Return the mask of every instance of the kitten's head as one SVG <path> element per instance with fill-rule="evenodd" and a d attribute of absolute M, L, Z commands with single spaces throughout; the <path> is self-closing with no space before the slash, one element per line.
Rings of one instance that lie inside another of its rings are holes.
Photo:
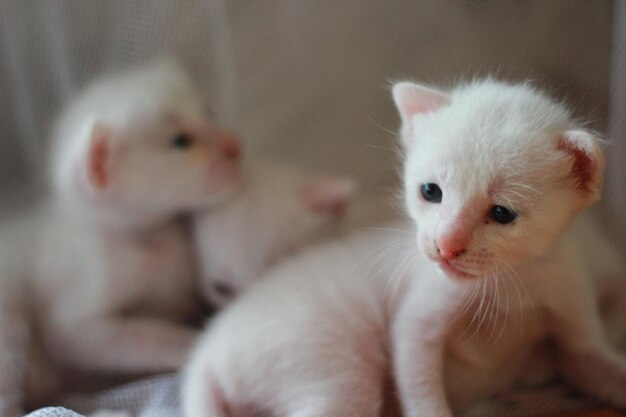
<path fill-rule="evenodd" d="M 487 80 L 461 87 L 446 93 L 408 82 L 397 83 L 393 88 L 393 97 L 402 119 L 401 136 L 406 154 L 404 179 L 407 210 L 418 226 L 418 248 L 425 256 L 438 263 L 443 272 L 454 278 L 468 278 L 488 276 L 543 254 L 559 237 L 577 212 L 598 199 L 602 183 L 603 155 L 596 139 L 590 134 L 575 127 L 567 110 L 526 84 L 513 85 Z"/>
<path fill-rule="evenodd" d="M 216 126 L 207 118 L 200 98 L 184 72 L 172 61 L 162 61 L 115 77 L 98 81 L 86 89 L 61 118 L 56 133 L 55 151 L 52 166 L 56 186 L 63 193 L 103 208 L 112 207 L 145 210 L 157 213 L 167 213 L 204 206 L 220 200 L 238 183 L 239 176 L 240 144 L 232 135 Z"/>
<path fill-rule="evenodd" d="M 252 167 L 248 178 L 239 194 L 222 206 L 201 212 L 194 216 L 194 232 L 201 269 L 201 289 L 206 300 L 215 306 L 222 307 L 260 278 L 269 267 L 303 246 L 337 231 L 353 193 L 355 183 L 349 178 L 317 175 L 285 167 L 265 165 Z"/>

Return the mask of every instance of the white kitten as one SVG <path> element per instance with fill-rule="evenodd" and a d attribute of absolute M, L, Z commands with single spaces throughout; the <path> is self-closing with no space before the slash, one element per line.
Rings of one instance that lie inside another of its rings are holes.
<path fill-rule="evenodd" d="M 6 269 L 27 257 L 26 281 L 21 281 L 28 289 L 30 302 L 35 306 L 36 326 L 41 332 L 44 352 L 58 368 L 112 374 L 132 374 L 173 370 L 182 364 L 196 331 L 180 322 L 196 312 L 193 269 L 188 238 L 175 216 L 184 211 L 212 205 L 227 197 L 239 180 L 239 142 L 209 122 L 203 114 L 202 103 L 182 70 L 169 61 L 159 63 L 96 82 L 77 98 L 61 118 L 56 133 L 51 167 L 54 184 L 52 196 L 36 213 L 21 220 L 29 226 L 2 237 L 8 241 L 26 236 L 26 250 L 2 265 L 2 280 L 8 283 L 20 282 Z M 12 392 L 0 392 L 0 403 L 15 396 L 16 389 L 23 389 L 18 382 Z M 20 347 L 14 350 L 28 351 L 16 339 L 6 344 Z M 4 386 L 5 369 L 0 369 L 0 387 Z"/>
<path fill-rule="evenodd" d="M 271 164 L 257 164 L 249 170 L 246 181 L 236 196 L 220 206 L 194 214 L 193 230 L 201 275 L 201 288 L 204 298 L 213 306 L 222 307 L 253 284 L 269 267 L 285 256 L 316 240 L 337 230 L 354 190 L 354 182 L 347 178 L 316 175 L 289 167 Z"/>
<path fill-rule="evenodd" d="M 384 402 L 394 400 L 387 382 L 392 372 L 404 416 L 451 416 L 472 402 L 520 385 L 543 382 L 560 372 L 576 389 L 618 406 L 626 407 L 626 362 L 608 342 L 601 319 L 618 334 L 623 324 L 623 266 L 616 252 L 587 217 L 572 221 L 579 211 L 598 199 L 604 162 L 596 139 L 576 126 L 565 109 L 526 85 L 510 85 L 488 80 L 461 87 L 447 94 L 409 83 L 394 85 L 394 97 L 403 120 L 402 137 L 407 152 L 404 179 L 408 211 L 418 225 L 417 248 L 410 225 L 396 225 L 394 230 L 358 234 L 345 241 L 318 247 L 278 267 L 262 282 L 224 312 L 202 338 L 188 364 L 182 393 L 186 417 L 246 415 L 253 412 L 292 416 L 379 415 Z M 598 298 L 610 302 L 609 308 L 598 309 Z"/>

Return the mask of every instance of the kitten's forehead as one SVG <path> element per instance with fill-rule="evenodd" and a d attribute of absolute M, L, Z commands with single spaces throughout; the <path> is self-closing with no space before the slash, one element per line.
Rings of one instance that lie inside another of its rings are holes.
<path fill-rule="evenodd" d="M 202 104 L 200 95 L 195 91 L 191 82 L 182 68 L 172 62 L 158 62 L 107 78 L 97 81 L 89 88 L 83 94 L 76 102 L 74 106 L 76 112 L 93 114 L 98 121 L 112 125 L 126 126 L 142 119 L 152 122 L 156 119 L 162 119 L 163 113 L 183 114 L 187 115 L 191 114 L 202 113 Z"/>
<path fill-rule="evenodd" d="M 551 155 L 556 154 L 556 139 L 559 133 L 567 129 L 569 118 L 568 112 L 545 96 L 525 86 L 512 86 L 486 81 L 461 88 L 453 92 L 448 106 L 435 113 L 419 116 L 415 119 L 416 145 L 410 152 L 418 154 L 422 164 L 432 164 L 438 167 L 438 176 L 461 189 L 494 193 L 496 189 L 504 187 L 510 182 L 529 181 L 540 177 L 551 163 Z"/>

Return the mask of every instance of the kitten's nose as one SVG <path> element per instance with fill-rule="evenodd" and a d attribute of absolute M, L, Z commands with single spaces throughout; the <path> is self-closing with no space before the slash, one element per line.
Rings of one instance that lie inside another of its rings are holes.
<path fill-rule="evenodd" d="M 234 161 L 239 159 L 242 153 L 242 147 L 238 139 L 233 135 L 229 133 L 224 132 L 219 134 L 216 139 L 218 151 L 226 158 Z"/>
<path fill-rule="evenodd" d="M 466 251 L 466 249 L 453 246 L 439 245 L 435 242 L 437 252 L 442 258 L 446 260 L 450 260 L 462 256 Z"/>
<path fill-rule="evenodd" d="M 215 152 L 219 155 L 231 161 L 235 161 L 241 158 L 242 150 L 241 142 L 239 140 L 235 135 L 226 130 L 221 129 L 208 125 L 204 125 L 201 130 L 202 134 L 206 139 L 210 146 L 212 152 Z"/>

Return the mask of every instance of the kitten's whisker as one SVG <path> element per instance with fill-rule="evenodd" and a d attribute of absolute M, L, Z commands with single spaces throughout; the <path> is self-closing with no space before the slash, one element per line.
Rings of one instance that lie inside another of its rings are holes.
<path fill-rule="evenodd" d="M 413 265 L 413 262 L 419 262 L 420 258 L 408 256 L 402 256 L 401 260 L 397 262 L 395 267 L 387 280 L 387 284 L 384 291 L 385 292 L 385 296 L 390 295 L 392 299 L 395 297 L 395 294 L 399 285 L 402 281 L 403 276 L 411 265 Z M 391 292 L 388 291 L 391 287 Z"/>
<path fill-rule="evenodd" d="M 523 335 L 523 322 L 524 324 L 523 315 L 523 309 L 524 311 L 523 305 L 522 296 L 518 286 L 518 284 L 507 268 L 505 267 L 508 266 L 503 263 L 505 262 L 500 261 L 500 264 L 505 268 L 503 271 L 511 281 L 514 286 L 518 299 L 518 303 L 520 314 L 520 335 Z"/>
<path fill-rule="evenodd" d="M 363 275 L 371 280 L 373 279 L 369 273 L 372 268 L 376 265 L 380 258 L 384 258 L 383 254 L 397 246 L 406 242 L 408 242 L 406 238 L 399 239 L 384 243 L 384 244 L 369 251 L 353 266 L 349 274 L 351 276 L 356 273 L 357 269 L 366 261 L 370 259 L 371 263 Z"/>
<path fill-rule="evenodd" d="M 509 275 L 514 279 L 513 282 L 518 282 L 524 293 L 526 298 L 530 304 L 530 309 L 537 319 L 537 314 L 536 307 L 535 303 L 533 299 L 530 295 L 523 281 L 519 276 L 513 267 L 503 261 L 503 265 L 508 268 L 511 274 Z M 525 309 L 522 304 L 521 297 L 520 299 L 520 311 L 521 321 L 520 328 L 523 335 L 523 313 Z"/>
<path fill-rule="evenodd" d="M 487 339 L 487 343 L 490 341 L 494 334 L 498 320 L 497 320 L 499 312 L 500 305 L 500 301 L 498 284 L 499 278 L 496 272 L 493 276 L 495 287 L 494 298 L 495 300 L 494 305 L 494 309 L 492 310 L 493 316 L 490 313 L 490 320 L 492 320 L 492 328 L 490 333 Z M 493 318 L 495 315 L 495 319 Z"/>
<path fill-rule="evenodd" d="M 507 196 L 502 194 L 501 197 L 507 202 L 508 206 L 509 207 L 515 211 L 517 211 L 516 207 L 515 206 Z"/>
<path fill-rule="evenodd" d="M 515 195 L 524 200 L 528 201 L 529 199 L 529 198 L 520 193 L 517 192 L 510 189 L 506 191 Z"/>
<path fill-rule="evenodd" d="M 468 290 L 469 293 L 463 306 L 452 319 L 452 323 L 460 319 L 467 311 L 470 307 L 475 296 L 477 292 L 478 286 L 474 281 L 472 284 L 471 282 L 471 290 Z"/>
<path fill-rule="evenodd" d="M 526 297 L 530 303 L 531 305 L 531 310 L 535 315 L 537 314 L 535 302 L 534 301 L 527 289 L 523 281 L 519 276 L 519 275 L 515 269 L 511 266 L 505 263 L 505 264 L 509 269 L 515 277 L 520 284 L 525 293 Z"/>
<path fill-rule="evenodd" d="M 500 339 L 504 333 L 508 319 L 509 309 L 509 292 L 508 288 L 507 281 L 506 279 L 503 279 L 503 283 L 505 287 L 506 302 L 505 309 L 505 315 L 503 323 L 500 332 L 497 337 L 496 341 Z M 496 272 L 497 270 L 497 265 L 496 267 Z"/>
<path fill-rule="evenodd" d="M 381 273 L 385 271 L 388 263 L 392 263 L 396 263 L 404 258 L 409 258 L 417 255 L 404 243 L 408 242 L 404 239 L 398 239 L 394 245 L 389 245 L 378 253 L 372 261 L 372 263 L 366 272 L 366 276 L 370 276 L 374 279 L 378 278 Z M 378 264 L 379 268 L 376 273 L 372 274 L 370 273 L 374 271 L 374 267 Z M 401 250 L 388 256 L 388 252 L 396 250 L 399 248 Z M 392 262 L 393 258 L 398 261 Z M 391 260 L 388 258 L 393 257 Z"/>
<path fill-rule="evenodd" d="M 374 126 L 379 128 L 384 131 L 394 136 L 394 137 L 398 137 L 399 136 L 397 131 L 395 131 L 388 129 L 383 126 L 378 122 L 374 119 L 370 117 L 369 120 Z"/>
<path fill-rule="evenodd" d="M 371 260 L 370 265 L 364 273 L 364 276 L 368 277 L 370 282 L 378 278 L 388 264 L 382 261 L 389 261 L 388 252 L 401 246 L 402 249 L 397 253 L 393 254 L 396 259 L 400 259 L 402 257 L 409 257 L 410 253 L 408 250 L 408 245 L 404 246 L 408 239 L 404 238 L 401 238 L 385 244 L 378 248 L 378 254 L 371 258 L 376 251 L 376 249 L 363 257 Z M 378 266 L 377 270 L 374 269 Z"/>
<path fill-rule="evenodd" d="M 408 271 L 412 270 L 416 270 L 419 265 L 423 260 L 423 258 L 411 257 L 407 257 L 408 261 L 399 275 L 395 279 L 394 277 L 395 282 L 392 289 L 390 296 L 392 300 L 396 300 L 396 295 L 401 286 L 404 281 L 403 278 Z"/>
<path fill-rule="evenodd" d="M 487 326 L 492 317 L 494 303 L 495 299 L 494 298 L 494 294 L 492 288 L 492 274 L 484 278 L 485 283 L 485 287 L 489 284 L 489 288 L 486 292 L 486 297 L 487 303 L 486 303 L 484 311 L 481 312 L 482 316 L 479 323 L 477 328 L 475 334 L 479 333 L 481 328 L 484 322 Z"/>
<path fill-rule="evenodd" d="M 533 187 L 526 184 L 518 183 L 511 183 L 510 185 L 524 188 L 528 189 L 538 194 L 542 195 L 544 193 L 538 190 Z"/>
<path fill-rule="evenodd" d="M 375 145 L 369 144 L 365 144 L 365 146 L 371 148 L 379 150 L 382 150 L 395 153 L 397 150 L 394 148 L 386 147 Z"/>
<path fill-rule="evenodd" d="M 365 227 L 358 230 L 368 231 L 366 230 L 378 231 L 384 231 L 395 232 L 412 236 L 414 236 L 416 232 L 399 229 L 380 227 Z"/>
<path fill-rule="evenodd" d="M 479 320 L 482 310 L 485 298 L 486 290 L 486 284 L 485 279 L 480 280 L 482 289 L 481 296 L 478 308 L 475 310 L 474 314 L 470 323 L 466 329 L 461 336 L 462 338 L 466 333 L 469 329 L 473 326 L 475 321 Z M 479 328 L 477 327 L 473 334 L 470 336 L 468 340 L 471 340 L 476 334 Z M 476 325 L 478 326 L 478 323 Z"/>

